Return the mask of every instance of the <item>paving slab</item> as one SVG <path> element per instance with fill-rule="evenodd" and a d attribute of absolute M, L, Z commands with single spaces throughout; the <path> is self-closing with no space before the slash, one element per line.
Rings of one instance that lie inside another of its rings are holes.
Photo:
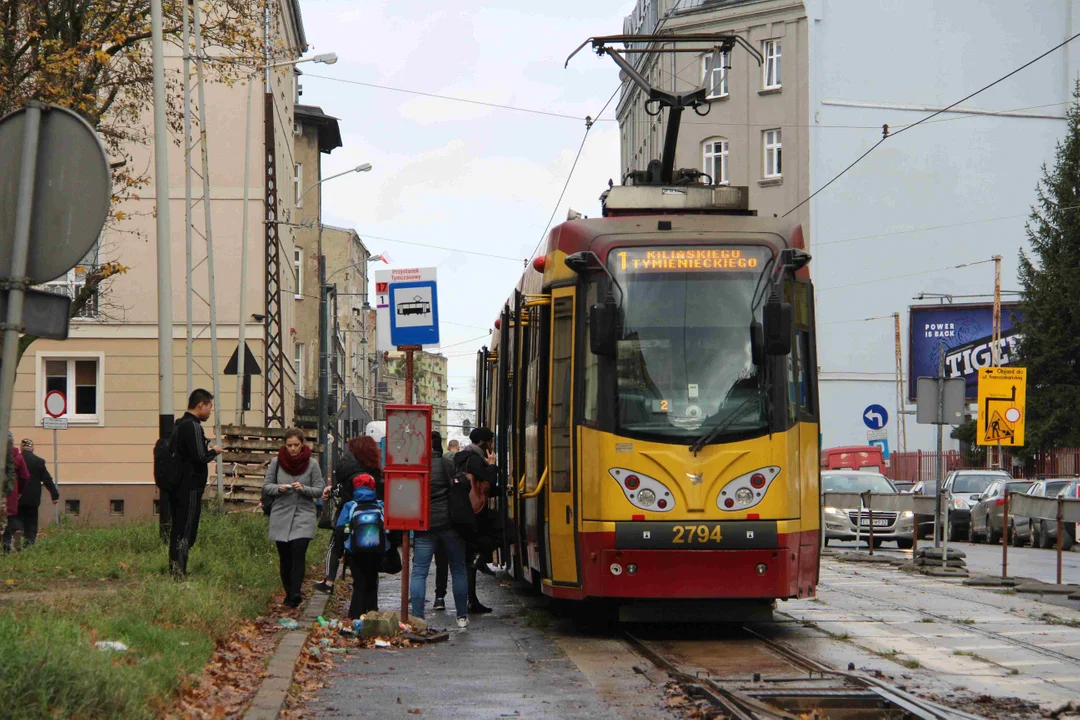
<path fill-rule="evenodd" d="M 507 583 L 498 583 L 487 576 L 479 576 L 479 596 L 496 611 L 489 615 L 471 616 L 468 631 L 457 631 L 453 613 L 425 613 L 433 628 L 451 628 L 449 641 L 423 647 L 362 650 L 337 665 L 305 716 L 324 718 L 490 718 L 513 717 L 544 718 L 591 718 L 616 720 L 620 717 L 543 626 L 552 619 L 538 610 L 527 616 Z M 400 601 L 399 577 L 382 576 L 380 587 L 380 608 L 396 608 Z M 429 579 L 429 601 L 433 594 L 433 577 Z"/>
<path fill-rule="evenodd" d="M 1079 588 L 1075 585 L 1062 585 L 1042 583 L 1027 583 L 1016 586 L 1015 590 L 1019 593 L 1032 594 L 1070 595 L 1076 593 Z"/>

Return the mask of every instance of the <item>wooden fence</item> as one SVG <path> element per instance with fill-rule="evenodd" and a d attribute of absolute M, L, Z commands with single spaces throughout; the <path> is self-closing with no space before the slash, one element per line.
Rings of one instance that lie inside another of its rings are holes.
<path fill-rule="evenodd" d="M 284 429 L 229 425 L 222 425 L 223 442 L 224 502 L 255 505 L 260 502 L 264 478 L 271 461 L 276 457 L 284 442 Z M 215 464 L 210 466 L 210 477 L 205 497 L 213 498 L 216 494 Z M 313 431 L 304 430 L 306 440 L 312 447 L 313 454 L 317 454 L 322 450 Z"/>

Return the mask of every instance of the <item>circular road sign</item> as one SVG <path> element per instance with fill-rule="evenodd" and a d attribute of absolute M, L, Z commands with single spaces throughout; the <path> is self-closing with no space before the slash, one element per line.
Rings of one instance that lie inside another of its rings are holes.
<path fill-rule="evenodd" d="M 105 150 L 93 128 L 78 115 L 61 107 L 42 104 L 31 226 L 30 249 L 26 272 L 33 285 L 47 282 L 64 274 L 82 260 L 98 239 L 109 210 L 111 187 L 111 176 Z M 0 119 L 0 191 L 0 277 L 8 277 L 14 240 L 16 211 L 27 111 L 23 108 Z"/>
<path fill-rule="evenodd" d="M 1021 416 L 1021 411 L 1015 407 L 1011 407 L 1005 411 L 1005 420 L 1011 423 L 1015 423 L 1019 421 Z"/>
<path fill-rule="evenodd" d="M 46 414 L 53 418 L 59 418 L 66 414 L 67 410 L 67 402 L 65 394 L 55 390 L 48 393 L 45 398 L 44 405 L 44 409 Z"/>

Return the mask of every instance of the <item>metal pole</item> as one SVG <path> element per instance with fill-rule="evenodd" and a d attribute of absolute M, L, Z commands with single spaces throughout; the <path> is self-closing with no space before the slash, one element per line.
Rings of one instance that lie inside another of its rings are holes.
<path fill-rule="evenodd" d="M 1002 552 L 1002 578 L 1007 578 L 1008 560 L 1009 531 L 1010 493 L 1006 485 L 1004 498 L 1003 517 Z M 988 527 L 987 533 L 990 532 Z"/>
<path fill-rule="evenodd" d="M 873 555 L 874 549 L 874 527 L 873 520 L 872 497 L 872 493 L 867 494 L 867 506 L 869 525 L 869 555 Z"/>
<path fill-rule="evenodd" d="M 60 484 L 58 458 L 58 430 L 54 428 L 53 432 L 54 448 L 54 483 L 59 495 Z M 54 506 L 56 520 L 56 524 L 60 525 L 60 510 L 59 505 L 57 502 Z"/>
<path fill-rule="evenodd" d="M 246 327 L 247 313 L 246 308 L 249 258 L 248 251 L 249 212 L 250 196 L 251 128 L 252 101 L 254 74 L 248 78 L 247 87 L 245 130 L 245 153 L 244 157 L 242 226 L 241 245 L 241 260 L 238 335 L 238 359 L 235 421 L 237 425 L 244 425 L 244 407 L 243 390 L 245 373 L 246 347 Z"/>
<path fill-rule="evenodd" d="M 1063 524 L 1063 508 L 1064 500 L 1060 495 L 1057 499 L 1057 505 L 1056 526 L 1057 530 L 1056 547 L 1057 556 L 1056 573 L 1056 584 L 1062 585 L 1062 546 Z"/>
<path fill-rule="evenodd" d="M 319 370 L 317 403 L 318 423 L 318 436 L 321 447 L 320 458 L 321 467 L 328 467 L 327 459 L 328 425 L 327 421 L 328 407 L 329 383 L 327 363 L 329 340 L 328 336 L 329 326 L 327 315 L 328 305 L 326 301 L 327 292 L 325 258 L 321 252 L 321 240 L 320 238 L 318 264 L 319 296 Z"/>
<path fill-rule="evenodd" d="M 5 438 L 9 432 L 15 379 L 18 359 L 19 336 L 22 329 L 24 296 L 28 285 L 26 274 L 30 242 L 40 129 L 42 117 L 42 104 L 30 100 L 27 105 L 17 198 L 14 234 L 9 278 L 4 278 L 11 284 L 7 293 L 8 307 L 3 332 L 3 347 L 0 361 L 0 438 Z M 0 469 L 6 471 L 6 463 L 12 462 L 11 453 L 5 451 Z"/>
<path fill-rule="evenodd" d="M 897 430 L 897 449 L 902 453 L 906 453 L 906 421 L 904 413 L 905 395 L 903 373 L 901 329 L 899 313 L 894 313 L 894 331 L 896 368 L 895 375 L 897 391 L 897 413 L 898 417 Z"/>
<path fill-rule="evenodd" d="M 189 398 L 194 389 L 193 372 L 193 260 L 192 237 L 192 172 L 191 159 L 192 145 L 190 67 L 190 9 L 188 0 L 182 0 L 183 87 L 185 190 L 185 265 L 186 287 L 186 394 Z"/>
<path fill-rule="evenodd" d="M 944 396 L 945 346 L 942 342 L 939 346 L 939 365 L 937 383 L 937 396 L 938 404 L 936 442 L 936 481 L 938 486 L 935 521 L 935 547 L 941 547 L 941 537 L 947 533 L 947 524 L 945 519 L 942 515 L 943 487 L 944 479 L 943 446 Z M 946 507 L 946 517 L 949 508 Z"/>
<path fill-rule="evenodd" d="M 162 0 L 151 0 L 154 119 L 156 235 L 158 335 L 159 355 L 159 437 L 171 436 L 174 420 L 174 392 L 172 332 L 172 292 L 169 199 L 168 152 L 169 132 L 166 117 L 166 101 L 162 17 Z"/>
<path fill-rule="evenodd" d="M 220 388 L 217 328 L 213 238 L 211 218 L 210 189 L 204 72 L 199 3 L 193 2 L 193 14 L 199 110 L 199 122 L 204 214 L 208 287 L 208 304 L 211 335 L 211 366 L 210 370 L 214 396 L 220 398 Z M 223 502 L 223 457 L 219 454 L 216 459 L 217 483 L 217 502 Z M 216 440 L 219 444 L 222 440 L 221 423 L 221 413 L 217 411 L 214 415 L 214 424 Z"/>
<path fill-rule="evenodd" d="M 410 581 L 409 572 L 409 533 L 404 531 L 402 541 L 402 557 L 401 612 L 402 621 L 407 623 L 409 615 L 409 587 Z M 405 383 L 404 404 L 408 405 L 412 404 L 414 377 L 414 346 L 404 346 L 406 367 L 405 372 Z"/>

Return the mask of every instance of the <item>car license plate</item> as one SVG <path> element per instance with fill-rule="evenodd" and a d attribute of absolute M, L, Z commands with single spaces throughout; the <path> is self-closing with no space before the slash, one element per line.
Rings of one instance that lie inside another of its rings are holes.
<path fill-rule="evenodd" d="M 873 518 L 873 527 L 885 527 L 891 524 L 890 520 L 886 518 Z M 860 522 L 860 526 L 865 527 L 869 527 L 871 524 L 869 518 L 861 518 Z"/>

